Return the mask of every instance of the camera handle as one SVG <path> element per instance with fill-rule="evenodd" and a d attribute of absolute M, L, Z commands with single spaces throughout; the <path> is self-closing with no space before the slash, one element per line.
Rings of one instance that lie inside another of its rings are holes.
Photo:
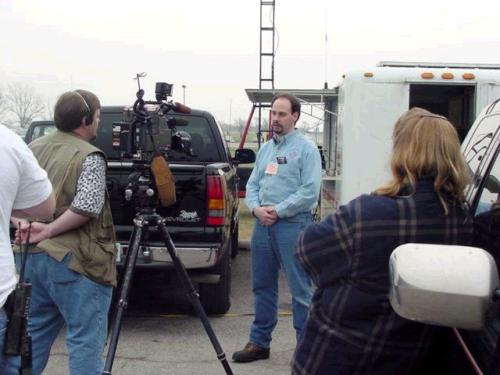
<path fill-rule="evenodd" d="M 233 373 L 219 342 L 209 322 L 205 312 L 199 300 L 199 296 L 190 280 L 185 268 L 177 254 L 176 250 L 165 223 L 165 220 L 153 209 L 143 209 L 138 213 L 134 219 L 134 228 L 130 239 L 129 246 L 125 259 L 124 273 L 122 278 L 122 282 L 118 292 L 118 300 L 111 324 L 111 331 L 107 357 L 102 375 L 111 375 L 112 366 L 116 352 L 124 311 L 127 307 L 128 303 L 128 295 L 133 276 L 133 272 L 139 251 L 142 237 L 147 231 L 149 226 L 157 226 L 160 230 L 163 240 L 168 251 L 178 276 L 196 313 L 200 319 L 213 346 L 218 358 L 222 365 L 227 375 L 232 375 Z"/>

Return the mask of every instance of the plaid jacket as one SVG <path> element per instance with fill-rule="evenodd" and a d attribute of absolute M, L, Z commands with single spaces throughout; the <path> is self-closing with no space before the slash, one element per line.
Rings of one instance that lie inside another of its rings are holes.
<path fill-rule="evenodd" d="M 320 223 L 308 226 L 298 240 L 297 257 L 317 286 L 311 306 L 305 332 L 297 347 L 293 369 L 293 374 L 319 374 L 368 373 L 399 374 L 412 372 L 429 346 L 437 328 L 403 319 L 394 312 L 388 299 L 389 283 L 388 261 L 391 253 L 398 245 L 406 243 L 471 244 L 472 225 L 461 205 L 451 205 L 449 214 L 445 216 L 441 205 L 433 188 L 433 181 L 418 181 L 414 196 L 393 198 L 374 195 L 364 195 L 350 202 Z"/>

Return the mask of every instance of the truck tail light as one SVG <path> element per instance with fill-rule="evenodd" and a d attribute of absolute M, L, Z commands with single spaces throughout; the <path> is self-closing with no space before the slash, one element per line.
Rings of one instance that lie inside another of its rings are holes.
<path fill-rule="evenodd" d="M 206 225 L 213 226 L 220 226 L 224 225 L 225 213 L 225 209 L 224 192 L 223 188 L 222 179 L 220 176 L 207 176 L 207 208 Z"/>

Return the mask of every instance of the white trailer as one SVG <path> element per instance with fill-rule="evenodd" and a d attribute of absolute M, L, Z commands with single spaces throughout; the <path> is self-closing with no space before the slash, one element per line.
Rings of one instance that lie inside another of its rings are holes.
<path fill-rule="evenodd" d="M 325 129 L 324 142 L 328 168 L 323 179 L 321 203 L 321 217 L 328 213 L 340 204 L 344 204 L 363 193 L 369 193 L 385 182 L 390 178 L 389 160 L 392 143 L 392 129 L 399 116 L 412 107 L 421 107 L 445 116 L 454 124 L 462 140 L 484 106 L 500 96 L 500 65 L 469 64 L 415 63 L 381 62 L 372 68 L 352 71 L 344 75 L 341 83 L 338 88 L 338 100 L 336 106 L 336 121 L 330 122 L 335 129 Z"/>

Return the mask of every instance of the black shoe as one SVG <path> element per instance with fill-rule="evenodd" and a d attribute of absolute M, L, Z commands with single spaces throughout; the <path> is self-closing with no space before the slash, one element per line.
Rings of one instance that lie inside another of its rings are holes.
<path fill-rule="evenodd" d="M 243 350 L 235 352 L 232 357 L 234 362 L 251 362 L 257 360 L 264 359 L 268 359 L 270 355 L 270 348 L 263 348 L 258 346 L 251 343 L 247 343 Z"/>

